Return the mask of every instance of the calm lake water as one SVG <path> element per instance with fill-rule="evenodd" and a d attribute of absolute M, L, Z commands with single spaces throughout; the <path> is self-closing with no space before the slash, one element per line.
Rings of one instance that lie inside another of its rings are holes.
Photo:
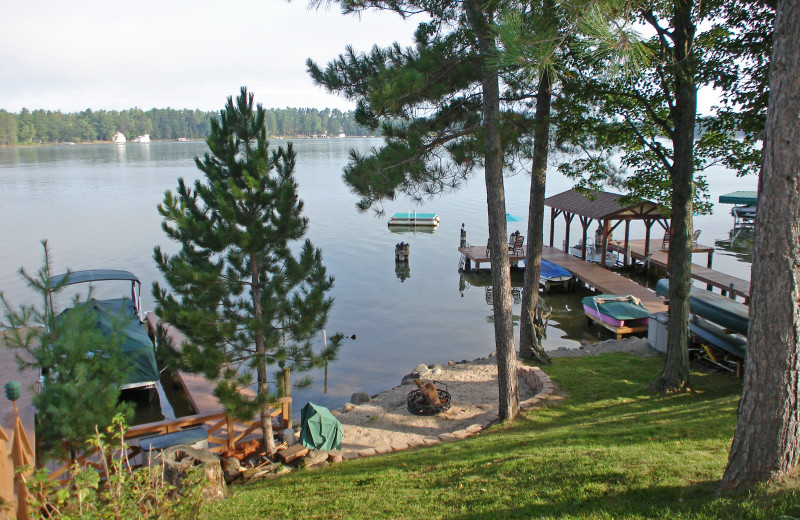
<path fill-rule="evenodd" d="M 491 308 L 487 301 L 488 276 L 460 277 L 458 245 L 461 223 L 466 225 L 468 242 L 485 244 L 488 234 L 485 189 L 481 173 L 458 192 L 427 201 L 422 207 L 402 198 L 386 204 L 386 214 L 414 210 L 439 213 L 442 224 L 432 233 L 393 233 L 386 224 L 388 218 L 357 213 L 354 197 L 340 179 L 350 148 L 364 152 L 383 143 L 378 139 L 295 140 L 298 156 L 296 176 L 310 226 L 308 237 L 322 252 L 328 272 L 335 277 L 334 304 L 326 330 L 358 337 L 343 344 L 338 361 L 330 366 L 327 393 L 321 371 L 311 373 L 313 387 L 294 393 L 296 409 L 310 400 L 329 407 L 339 407 L 356 391 L 374 394 L 392 387 L 419 363 L 442 363 L 485 356 L 494 350 Z M 55 271 L 107 268 L 131 270 L 143 281 L 144 310 L 154 309 L 149 285 L 161 278 L 152 259 L 153 246 L 160 245 L 169 252 L 178 249 L 164 236 L 156 208 L 166 190 L 175 190 L 179 176 L 190 181 L 200 176 L 193 159 L 206 151 L 205 142 L 168 142 L 147 144 L 60 146 L 0 149 L 0 289 L 13 304 L 38 303 L 17 272 L 20 266 L 33 273 L 42 265 L 41 239 L 49 240 Z M 733 222 L 729 205 L 716 205 L 714 215 L 695 217 L 695 227 L 702 230 L 699 243 L 717 245 L 714 268 L 749 280 L 751 255 L 744 235 L 731 249 L 727 246 Z M 579 300 L 589 291 L 561 294 L 557 290 L 546 297 L 553 310 L 545 348 L 578 347 L 581 342 L 607 338 L 595 328 L 586 326 Z M 506 179 L 507 212 L 523 218 L 522 222 L 509 223 L 509 233 L 518 229 L 525 235 L 530 177 L 521 173 Z M 722 194 L 737 190 L 755 190 L 756 178 L 737 179 L 730 171 L 718 167 L 708 172 L 713 202 Z M 572 183 L 552 170 L 548 175 L 547 196 L 569 189 Z M 395 243 L 410 242 L 410 263 L 399 269 L 394 260 Z M 557 220 L 555 232 L 557 246 L 564 238 L 563 220 Z M 644 238 L 644 226 L 632 225 L 631 238 Z M 578 226 L 573 226 L 571 243 L 578 241 Z M 547 209 L 545 237 L 549 237 L 549 213 Z M 514 312 L 519 315 L 520 303 L 514 302 Z M 521 286 L 521 274 L 514 281 Z"/>

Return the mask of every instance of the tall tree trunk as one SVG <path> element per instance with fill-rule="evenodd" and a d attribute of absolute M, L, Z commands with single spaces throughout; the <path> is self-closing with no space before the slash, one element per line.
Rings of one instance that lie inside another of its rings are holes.
<path fill-rule="evenodd" d="M 697 102 L 697 89 L 695 81 L 696 59 L 693 47 L 695 28 L 692 18 L 692 0 L 676 0 L 672 36 L 674 45 L 672 54 L 675 83 L 675 105 L 672 110 L 673 128 L 673 162 L 671 174 L 672 186 L 671 238 L 668 253 L 669 275 L 669 315 L 667 349 L 664 368 L 658 379 L 651 384 L 653 391 L 664 392 L 683 389 L 688 382 L 689 372 L 688 350 L 689 308 L 689 295 L 692 283 L 691 268 L 693 221 L 694 134 Z"/>
<path fill-rule="evenodd" d="M 499 399 L 499 414 L 502 419 L 513 419 L 519 411 L 519 400 L 516 358 L 513 329 L 510 271 L 505 214 L 505 199 L 502 172 L 503 154 L 499 129 L 499 77 L 493 65 L 497 52 L 494 36 L 490 28 L 493 16 L 491 11 L 483 11 L 478 0 L 466 0 L 464 5 L 469 22 L 477 37 L 483 70 L 482 81 L 485 159 L 485 173 L 488 211 L 490 258 L 492 275 L 494 323 L 498 371 Z"/>
<path fill-rule="evenodd" d="M 539 291 L 539 282 L 543 245 L 543 230 L 547 159 L 548 155 L 551 99 L 551 84 L 549 74 L 545 71 L 540 79 L 536 99 L 536 110 L 534 116 L 534 142 L 532 162 L 531 181 L 528 216 L 529 220 L 527 232 L 528 238 L 520 327 L 520 357 L 524 359 L 535 359 L 544 364 L 550 364 L 551 360 L 544 350 L 535 327 L 538 315 Z M 544 1 L 545 10 L 549 12 L 550 2 Z"/>
<path fill-rule="evenodd" d="M 747 360 L 737 426 L 722 484 L 724 488 L 743 488 L 762 480 L 777 480 L 795 471 L 800 453 L 800 379 L 800 237 L 800 116 L 800 4 L 795 0 L 780 0 L 777 5 L 770 76 L 770 93 L 761 173 L 759 179 L 758 207 L 755 230 Z"/>
<path fill-rule="evenodd" d="M 266 363 L 266 348 L 264 340 L 264 334 L 262 330 L 255 330 L 257 369 L 257 389 L 259 397 L 268 396 L 268 387 Z M 254 309 L 254 320 L 259 329 L 262 325 L 261 319 L 263 315 L 260 298 L 260 282 L 258 268 L 254 255 L 251 255 L 250 263 L 251 271 L 251 292 Z M 262 435 L 262 440 L 266 451 L 271 457 L 276 451 L 270 413 L 268 401 L 260 410 L 260 416 Z"/>

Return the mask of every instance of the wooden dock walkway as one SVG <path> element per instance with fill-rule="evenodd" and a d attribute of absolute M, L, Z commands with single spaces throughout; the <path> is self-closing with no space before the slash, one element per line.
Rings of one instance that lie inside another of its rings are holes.
<path fill-rule="evenodd" d="M 566 269 L 578 279 L 585 284 L 604 294 L 632 295 L 639 299 L 647 310 L 653 313 L 666 311 L 665 299 L 659 296 L 654 292 L 619 274 L 594 264 L 587 262 L 553 247 L 543 246 L 543 258 L 555 263 Z"/>
<path fill-rule="evenodd" d="M 658 296 L 654 292 L 619 274 L 583 260 L 579 258 L 552 247 L 543 246 L 543 258 L 555 263 L 566 269 L 576 278 L 585 284 L 605 294 L 632 295 L 641 300 L 643 305 L 652 313 L 666 311 L 665 299 Z M 458 248 L 468 261 L 475 264 L 475 269 L 479 268 L 480 264 L 490 262 L 485 246 L 473 246 L 469 248 Z M 510 255 L 510 260 L 513 265 L 525 259 L 525 255 Z"/>
<path fill-rule="evenodd" d="M 699 244 L 693 249 L 693 253 L 708 253 L 707 267 L 695 263 L 691 266 L 692 278 L 706 284 L 709 288 L 714 287 L 720 290 L 722 294 L 733 298 L 738 295 L 743 298 L 745 303 L 749 303 L 750 293 L 750 282 L 746 280 L 711 269 L 714 248 L 710 246 L 704 246 Z M 650 264 L 665 271 L 668 267 L 667 251 L 661 248 L 661 240 L 651 240 L 648 250 Z M 646 240 L 629 240 L 632 258 L 644 263 L 647 259 L 645 253 Z M 611 251 L 619 252 L 624 255 L 625 251 L 621 242 L 611 242 L 607 245 Z"/>

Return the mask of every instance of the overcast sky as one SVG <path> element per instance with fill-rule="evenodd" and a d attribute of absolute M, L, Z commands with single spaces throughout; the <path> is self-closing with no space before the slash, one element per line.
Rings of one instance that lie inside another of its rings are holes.
<path fill-rule="evenodd" d="M 308 57 L 322 65 L 340 55 L 350 43 L 359 51 L 368 51 L 373 45 L 410 44 L 419 18 L 406 21 L 390 12 L 343 16 L 336 5 L 326 9 L 308 10 L 308 0 L 296 0 L 291 3 L 280 0 L 73 0 L 1 0 L 0 11 L 0 107 L 14 113 L 24 108 L 74 112 L 86 109 L 183 108 L 219 111 L 229 96 L 237 94 L 241 85 L 246 85 L 266 108 L 299 107 L 352 109 L 355 105 L 314 85 L 306 72 L 305 62 Z M 699 92 L 699 110 L 705 114 L 716 99 L 710 92 Z"/>
<path fill-rule="evenodd" d="M 405 22 L 394 13 L 366 13 L 361 16 L 342 15 L 336 5 L 327 9 L 307 10 L 308 1 L 256 0 L 139 0 L 106 1 L 4 0 L 0 4 L 0 107 L 14 113 L 24 107 L 74 112 L 86 109 L 173 108 L 220 110 L 228 97 L 245 84 L 265 107 L 300 107 L 352 109 L 353 104 L 314 85 L 306 72 L 305 61 L 309 57 L 322 65 L 339 55 L 349 43 L 360 51 L 369 50 L 373 44 L 410 43 L 417 21 Z"/>

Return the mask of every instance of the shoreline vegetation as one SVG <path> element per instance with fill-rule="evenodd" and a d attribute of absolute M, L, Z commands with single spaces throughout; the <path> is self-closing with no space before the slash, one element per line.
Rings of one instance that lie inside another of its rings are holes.
<path fill-rule="evenodd" d="M 87 109 L 81 112 L 68 113 L 38 109 L 31 111 L 24 108 L 17 114 L 0 109 L 0 147 L 24 145 L 112 142 L 116 132 L 121 132 L 130 142 L 137 136 L 148 134 L 153 141 L 169 141 L 181 138 L 197 140 L 208 138 L 211 128 L 211 120 L 219 117 L 219 112 L 172 108 L 143 110 L 135 108 L 120 111 Z M 293 139 L 316 136 L 377 136 L 378 134 L 356 124 L 354 112 L 335 109 L 294 108 L 265 109 L 265 125 L 268 135 L 289 137 Z"/>
<path fill-rule="evenodd" d="M 35 143 L 0 144 L 0 149 L 21 148 L 49 147 L 54 146 L 77 146 L 86 145 L 109 144 L 107 145 L 120 144 L 145 145 L 153 143 L 174 142 L 205 142 L 206 138 L 190 138 L 184 139 L 173 138 L 169 139 L 153 139 L 148 143 L 142 143 L 130 141 L 123 143 L 118 143 L 108 140 L 101 140 L 74 142 L 71 141 Z M 378 138 L 381 136 L 373 135 L 350 135 L 346 134 L 344 137 L 326 135 L 328 136 L 317 135 L 313 136 L 297 135 L 292 136 L 278 135 L 268 136 L 267 140 L 315 140 L 336 139 L 359 138 Z"/>

